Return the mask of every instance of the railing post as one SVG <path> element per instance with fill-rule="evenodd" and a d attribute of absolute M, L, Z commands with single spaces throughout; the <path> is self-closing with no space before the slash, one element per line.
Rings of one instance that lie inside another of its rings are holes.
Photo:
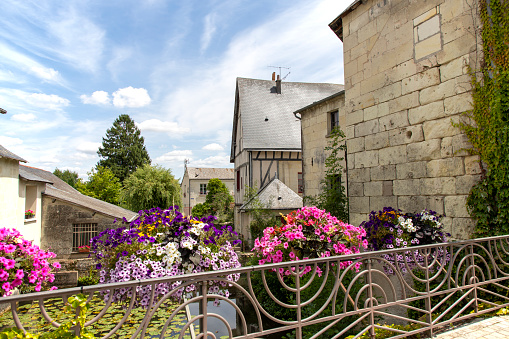
<path fill-rule="evenodd" d="M 475 265 L 474 256 L 473 245 L 469 245 L 470 251 L 470 263 L 469 272 L 470 270 L 469 279 L 469 284 L 474 282 L 475 286 L 473 288 L 474 308 L 474 312 L 478 314 L 478 308 L 477 287 L 477 280 L 475 272 Z"/>
<path fill-rule="evenodd" d="M 201 289 L 202 299 L 199 304 L 199 314 L 203 316 L 200 320 L 200 330 L 203 335 L 202 338 L 206 339 L 208 338 L 207 319 L 207 304 L 208 300 L 207 296 L 208 290 L 208 282 L 206 281 L 201 281 Z"/>
<path fill-rule="evenodd" d="M 376 337 L 375 332 L 375 320 L 374 311 L 373 306 L 374 308 L 373 297 L 374 299 L 373 291 L 372 270 L 372 259 L 370 258 L 366 260 L 367 264 L 368 276 L 368 294 L 370 313 L 370 330 L 369 328 L 370 337 L 373 339 Z"/>
<path fill-rule="evenodd" d="M 296 271 L 295 269 L 296 275 L 296 288 L 297 292 L 296 293 L 297 313 L 297 318 L 298 326 L 296 331 L 297 337 L 297 339 L 302 339 L 302 321 L 301 323 L 302 317 L 301 300 L 300 279 L 300 267 L 296 265 Z"/>
<path fill-rule="evenodd" d="M 426 249 L 422 252 L 424 252 L 424 262 L 425 276 L 426 284 L 425 282 L 426 290 L 425 306 L 426 314 L 426 320 L 429 325 L 429 331 L 427 331 L 427 335 L 430 337 L 434 336 L 433 335 L 433 324 L 432 309 L 430 291 L 431 290 L 430 286 L 429 275 L 430 277 L 429 270 L 429 262 L 428 260 L 431 253 L 431 249 Z"/>

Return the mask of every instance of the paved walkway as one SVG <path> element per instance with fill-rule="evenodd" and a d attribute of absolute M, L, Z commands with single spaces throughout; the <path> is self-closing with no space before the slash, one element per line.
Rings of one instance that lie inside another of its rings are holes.
<path fill-rule="evenodd" d="M 471 323 L 459 326 L 446 332 L 441 333 L 433 338 L 440 339 L 509 339 L 509 316 L 497 316 L 485 319 L 478 319 Z"/>

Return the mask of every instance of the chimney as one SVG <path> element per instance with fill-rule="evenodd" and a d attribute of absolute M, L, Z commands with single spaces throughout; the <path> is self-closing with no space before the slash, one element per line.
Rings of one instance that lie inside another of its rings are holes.
<path fill-rule="evenodd" d="M 281 82 L 280 75 L 277 75 L 276 86 L 276 92 L 277 94 L 281 94 Z"/>

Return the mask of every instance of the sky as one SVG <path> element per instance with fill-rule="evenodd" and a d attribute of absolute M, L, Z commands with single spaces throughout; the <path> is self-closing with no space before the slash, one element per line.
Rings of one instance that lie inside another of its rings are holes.
<path fill-rule="evenodd" d="M 1 0 L 0 7 L 3 19 L 0 28 L 0 106 L 9 113 L 0 115 L 0 145 L 28 161 L 26 165 L 52 171 L 56 168 L 76 171 L 84 179 L 99 160 L 97 152 L 108 129 L 120 114 L 129 114 L 140 130 L 153 163 L 169 169 L 178 179 L 183 176 L 184 160 L 189 159 L 189 167 L 234 167 L 229 161 L 236 77 L 270 80 L 272 72 L 280 70 L 268 66 L 282 66 L 281 75 L 290 82 L 319 82 L 343 84 L 343 68 L 342 43 L 328 26 L 353 0 L 135 0 L 24 1 L 14 0 Z"/>

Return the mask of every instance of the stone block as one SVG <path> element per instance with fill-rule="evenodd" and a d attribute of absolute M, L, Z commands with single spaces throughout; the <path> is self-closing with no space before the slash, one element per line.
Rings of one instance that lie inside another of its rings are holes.
<path fill-rule="evenodd" d="M 444 137 L 441 142 L 441 152 L 442 158 L 447 158 L 452 157 L 454 153 L 452 143 L 453 137 Z"/>
<path fill-rule="evenodd" d="M 452 20 L 453 20 L 457 17 L 465 12 L 464 3 L 464 1 L 446 1 L 439 5 L 439 11 L 442 17 L 442 20 L 445 22 Z"/>
<path fill-rule="evenodd" d="M 382 194 L 384 196 L 393 196 L 393 182 L 390 180 L 386 180 L 388 181 L 383 181 Z"/>
<path fill-rule="evenodd" d="M 464 194 L 468 195 L 470 192 L 473 186 L 478 183 L 480 179 L 480 175 L 465 175 L 456 178 L 456 190 L 457 194 Z"/>
<path fill-rule="evenodd" d="M 420 179 L 409 179 L 405 180 L 394 180 L 393 183 L 393 194 L 397 196 L 404 196 L 419 195 L 421 190 L 421 186 Z"/>
<path fill-rule="evenodd" d="M 463 158 L 459 157 L 450 158 L 433 160 L 432 160 L 427 163 L 427 173 L 428 177 L 446 177 L 459 176 L 464 174 L 464 167 Z"/>
<path fill-rule="evenodd" d="M 397 65 L 390 69 L 391 70 L 387 73 L 391 81 L 395 82 L 400 81 L 405 78 L 407 78 L 419 72 L 416 64 L 413 59 L 411 59 Z"/>
<path fill-rule="evenodd" d="M 423 22 L 416 27 L 417 33 L 418 41 L 421 41 L 426 39 L 440 32 L 440 19 L 439 15 L 436 15 Z"/>
<path fill-rule="evenodd" d="M 427 208 L 436 212 L 439 214 L 443 215 L 445 211 L 444 206 L 444 197 L 442 196 L 428 196 L 427 199 Z"/>
<path fill-rule="evenodd" d="M 396 146 L 384 148 L 379 150 L 378 159 L 377 159 L 380 165 L 385 165 L 398 164 L 406 162 L 407 158 L 406 145 L 402 145 L 400 146 Z"/>
<path fill-rule="evenodd" d="M 426 88 L 420 91 L 420 95 L 419 99 L 421 104 L 424 105 L 435 101 L 442 100 L 448 97 L 467 92 L 471 89 L 470 79 L 468 75 L 465 75 L 449 80 L 438 85 Z"/>
<path fill-rule="evenodd" d="M 355 213 L 350 210 L 350 224 L 357 226 L 361 225 L 362 222 L 368 220 L 369 218 L 369 214 L 367 213 Z"/>
<path fill-rule="evenodd" d="M 446 216 L 442 219 L 443 229 L 445 233 L 448 233 L 452 235 L 452 232 L 453 218 L 450 218 Z"/>
<path fill-rule="evenodd" d="M 450 115 L 464 112 L 472 109 L 472 96 L 470 92 L 468 92 L 461 94 L 457 95 L 444 99 L 444 104 L 445 114 Z"/>
<path fill-rule="evenodd" d="M 415 44 L 414 51 L 414 57 L 416 61 L 417 61 L 434 53 L 438 52 L 442 50 L 442 43 L 441 34 L 439 33 Z"/>
<path fill-rule="evenodd" d="M 451 234 L 453 239 L 460 240 L 466 240 L 471 238 L 474 232 L 475 228 L 475 221 L 470 218 L 453 218 L 451 230 Z"/>
<path fill-rule="evenodd" d="M 346 139 L 351 139 L 355 137 L 354 133 L 355 129 L 354 126 L 348 126 L 344 128 Z"/>
<path fill-rule="evenodd" d="M 409 124 L 407 110 L 395 113 L 379 118 L 379 127 L 380 131 L 386 131 L 391 130 L 397 128 L 408 126 Z"/>
<path fill-rule="evenodd" d="M 375 105 L 364 109 L 364 121 L 367 121 L 372 120 L 378 117 L 378 105 Z"/>
<path fill-rule="evenodd" d="M 379 130 L 379 124 L 378 120 L 374 119 L 376 120 L 372 120 L 360 123 L 355 126 L 355 135 L 356 137 L 360 137 L 373 134 L 373 133 L 377 133 Z"/>
<path fill-rule="evenodd" d="M 424 122 L 425 121 L 436 120 L 434 119 L 443 118 L 445 115 L 444 110 L 444 106 L 443 101 L 437 101 L 411 109 L 409 109 L 408 114 L 408 119 L 410 124 L 412 125 Z"/>
<path fill-rule="evenodd" d="M 481 174 L 482 172 L 481 166 L 480 163 L 480 159 L 478 155 L 475 155 L 471 156 L 467 156 L 464 158 L 465 172 L 468 175 L 472 175 Z"/>
<path fill-rule="evenodd" d="M 370 211 L 378 211 L 383 210 L 384 207 L 391 207 L 396 208 L 397 204 L 397 197 L 395 196 L 381 196 L 379 197 L 370 197 Z"/>
<path fill-rule="evenodd" d="M 380 88 L 375 90 L 371 93 L 375 96 L 379 103 L 383 103 L 401 96 L 402 88 L 401 81 L 400 81 L 390 84 L 386 84 L 386 85 Z M 386 82 L 390 82 L 390 80 L 386 80 Z"/>
<path fill-rule="evenodd" d="M 357 31 L 361 28 L 368 24 L 370 20 L 368 11 L 365 11 L 365 12 L 361 14 L 350 22 L 349 27 L 349 33 L 351 34 Z"/>
<path fill-rule="evenodd" d="M 353 213 L 370 213 L 370 210 L 369 197 L 350 197 L 349 200 L 349 204 L 350 212 Z"/>
<path fill-rule="evenodd" d="M 457 39 L 450 42 L 444 45 L 442 50 L 437 55 L 437 59 L 440 64 L 444 64 L 448 62 L 457 58 L 475 51 L 476 47 L 475 40 L 470 34 L 466 34 Z"/>
<path fill-rule="evenodd" d="M 356 169 L 349 170 L 349 182 L 362 182 L 362 183 L 371 181 L 370 180 L 370 168 L 354 168 Z"/>
<path fill-rule="evenodd" d="M 347 154 L 347 164 L 348 162 L 347 166 L 348 170 L 354 169 L 355 167 L 355 158 L 353 154 L 349 154 L 348 156 Z"/>
<path fill-rule="evenodd" d="M 60 271 L 56 273 L 55 274 L 55 279 L 53 283 L 53 285 L 54 285 L 61 288 L 64 287 L 76 287 L 78 282 L 78 271 Z"/>
<path fill-rule="evenodd" d="M 413 20 L 413 25 L 416 26 L 417 26 L 427 20 L 428 20 L 437 14 L 437 10 L 436 7 L 435 7 L 420 15 Z"/>
<path fill-rule="evenodd" d="M 439 177 L 437 178 L 426 178 L 420 179 L 422 184 L 421 189 L 421 194 L 426 195 L 434 196 L 435 195 L 451 195 L 456 194 L 456 179 L 453 177 Z"/>
<path fill-rule="evenodd" d="M 416 125 L 414 126 L 409 126 L 391 130 L 389 132 L 389 140 L 390 146 L 394 146 L 412 143 L 419 142 L 424 140 L 424 136 L 422 128 L 422 125 Z"/>
<path fill-rule="evenodd" d="M 472 145 L 465 134 L 459 134 L 453 137 L 452 138 L 452 143 L 453 151 L 455 155 L 469 155 L 468 150 L 472 149 Z"/>
<path fill-rule="evenodd" d="M 465 35 L 469 35 L 473 36 L 474 26 L 473 18 L 472 13 L 467 12 L 462 15 L 455 18 L 455 20 L 449 22 L 443 23 L 441 31 L 444 45 L 461 37 Z M 476 26 L 479 23 L 475 23 Z M 478 18 L 475 19 L 478 20 Z"/>
<path fill-rule="evenodd" d="M 380 166 L 372 167 L 371 170 L 371 180 L 373 181 L 392 180 L 396 179 L 396 165 L 386 165 L 384 166 Z"/>
<path fill-rule="evenodd" d="M 381 181 L 372 181 L 370 182 L 364 183 L 364 196 L 381 196 L 383 192 L 383 182 Z"/>
<path fill-rule="evenodd" d="M 358 35 L 358 42 L 362 42 L 370 38 L 376 34 L 377 34 L 376 24 L 376 20 L 372 20 L 364 26 L 363 25 L 362 29 L 357 31 Z"/>
<path fill-rule="evenodd" d="M 347 152 L 350 154 L 364 151 L 365 147 L 365 142 L 364 137 L 358 137 L 360 138 L 356 138 L 347 140 Z"/>
<path fill-rule="evenodd" d="M 381 132 L 376 134 L 368 135 L 365 138 L 365 146 L 366 150 L 374 150 L 383 148 L 389 146 L 389 132 Z"/>
<path fill-rule="evenodd" d="M 378 151 L 365 151 L 363 152 L 355 153 L 355 162 L 356 168 L 360 168 L 378 166 L 379 162 L 379 155 Z"/>
<path fill-rule="evenodd" d="M 348 193 L 349 197 L 360 197 L 364 196 L 364 184 L 362 183 L 353 182 L 349 182 L 348 187 Z"/>
<path fill-rule="evenodd" d="M 412 179 L 423 178 L 427 176 L 427 172 L 426 163 L 428 162 L 422 161 L 414 162 L 404 163 L 396 165 L 396 169 L 397 179 L 403 180 L 406 179 Z"/>
<path fill-rule="evenodd" d="M 453 127 L 452 122 L 457 123 L 458 121 L 457 117 L 453 116 L 452 118 L 446 118 L 425 122 L 423 124 L 423 130 L 425 139 L 428 140 L 439 138 L 443 138 L 445 137 L 452 136 L 462 133 L 458 127 Z"/>
<path fill-rule="evenodd" d="M 409 77 L 402 80 L 402 94 L 404 95 L 408 93 L 423 89 L 424 88 L 439 84 L 440 82 L 440 75 L 439 70 L 436 66 L 432 68 L 427 70 L 423 72 L 415 74 Z"/>
<path fill-rule="evenodd" d="M 363 111 L 361 110 L 357 110 L 359 111 L 355 111 L 346 115 L 346 125 L 349 126 L 357 124 L 363 121 Z"/>
<path fill-rule="evenodd" d="M 407 146 L 407 158 L 409 162 L 416 161 L 439 159 L 441 156 L 441 143 L 439 139 L 435 139 L 433 140 L 429 140 L 421 142 L 409 144 Z"/>
<path fill-rule="evenodd" d="M 385 86 L 390 84 L 390 81 L 387 75 L 383 72 L 372 75 L 371 77 L 367 77 L 366 79 L 361 82 L 361 94 L 365 94 L 376 90 L 384 87 Z"/>
<path fill-rule="evenodd" d="M 445 82 L 460 76 L 468 74 L 469 55 L 465 55 L 453 60 L 446 64 L 440 66 L 440 72 L 441 82 Z"/>
<path fill-rule="evenodd" d="M 419 100 L 419 94 L 418 92 L 414 92 L 412 93 L 398 97 L 396 99 L 389 101 L 389 114 L 392 113 L 403 111 L 420 105 Z"/>
<path fill-rule="evenodd" d="M 398 196 L 398 209 L 400 209 L 405 213 L 410 213 L 419 212 L 427 208 L 427 201 L 426 197 L 422 196 Z"/>

